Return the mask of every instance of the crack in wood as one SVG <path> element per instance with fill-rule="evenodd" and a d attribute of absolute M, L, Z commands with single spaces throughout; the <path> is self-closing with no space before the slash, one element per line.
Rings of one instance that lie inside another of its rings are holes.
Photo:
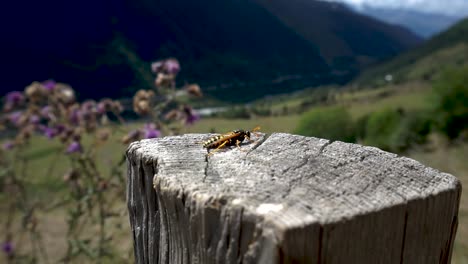
<path fill-rule="evenodd" d="M 324 150 L 325 150 L 325 148 L 332 144 L 332 143 L 336 141 L 333 140 L 328 140 L 328 142 L 327 142 L 321 146 L 318 152 L 317 156 L 318 156 L 322 155 Z"/>
<path fill-rule="evenodd" d="M 246 156 L 250 154 L 250 153 L 256 149 L 266 141 L 270 136 L 270 134 L 266 133 L 262 136 L 264 137 L 258 141 L 257 142 L 247 153 Z"/>
<path fill-rule="evenodd" d="M 406 238 L 407 230 L 408 217 L 408 213 L 405 207 L 405 212 L 404 223 L 402 239 L 401 247 L 400 264 L 403 264 L 404 258 L 404 254 Z"/>

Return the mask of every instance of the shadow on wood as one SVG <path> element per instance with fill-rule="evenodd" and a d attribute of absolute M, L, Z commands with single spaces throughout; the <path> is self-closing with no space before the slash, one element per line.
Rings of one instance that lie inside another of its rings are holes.
<path fill-rule="evenodd" d="M 128 172 L 127 199 L 134 242 L 134 250 L 137 263 L 332 263 L 450 263 L 451 252 L 456 231 L 461 185 L 455 177 L 424 166 L 416 161 L 380 150 L 376 148 L 280 133 L 275 133 L 268 137 L 261 135 L 253 143 L 241 145 L 241 150 L 236 148 L 224 149 L 207 158 L 207 151 L 198 142 L 205 140 L 210 135 L 194 134 L 139 141 L 132 144 L 127 151 Z"/>

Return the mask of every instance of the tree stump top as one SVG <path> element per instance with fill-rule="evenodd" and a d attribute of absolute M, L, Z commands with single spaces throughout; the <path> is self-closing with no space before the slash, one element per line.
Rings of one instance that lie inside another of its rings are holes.
<path fill-rule="evenodd" d="M 159 184 L 163 188 L 174 188 L 186 195 L 193 195 L 200 199 L 240 205 L 255 214 L 263 215 L 279 225 L 301 225 L 312 222 L 329 223 L 376 211 L 416 199 L 423 199 L 442 192 L 460 188 L 460 183 L 456 177 L 425 166 L 411 159 L 382 151 L 376 148 L 322 139 L 279 133 L 275 133 L 268 137 L 262 135 L 253 142 L 241 145 L 241 151 L 235 147 L 222 149 L 206 158 L 207 150 L 199 143 L 211 136 L 204 134 L 190 134 L 153 140 L 144 140 L 133 144 L 128 151 L 138 153 L 142 160 L 155 162 L 157 175 L 154 179 L 154 184 Z"/>
<path fill-rule="evenodd" d="M 138 263 L 155 260 L 159 263 L 286 263 L 285 259 L 296 263 L 343 263 L 351 260 L 357 263 L 431 263 L 449 261 L 456 228 L 461 185 L 456 177 L 427 167 L 414 160 L 374 148 L 335 141 L 280 133 L 268 135 L 260 134 L 251 138 L 255 141 L 237 147 L 223 148 L 207 158 L 207 151 L 200 143 L 213 135 L 205 134 L 189 134 L 135 142 L 128 149 L 129 172 L 128 199 Z M 180 245 L 177 255 L 169 249 Z"/>

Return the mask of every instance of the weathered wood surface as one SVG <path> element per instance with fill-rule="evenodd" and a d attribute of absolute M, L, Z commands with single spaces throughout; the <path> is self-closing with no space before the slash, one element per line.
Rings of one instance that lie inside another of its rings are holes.
<path fill-rule="evenodd" d="M 207 158 L 207 151 L 198 143 L 208 138 L 208 134 L 195 134 L 140 141 L 132 144 L 127 151 L 128 171 L 127 198 L 137 263 L 365 263 L 450 263 L 451 252 L 456 231 L 461 185 L 455 177 L 424 166 L 416 161 L 370 147 L 279 133 L 269 136 L 261 135 L 255 142 L 243 144 L 240 148 L 224 149 Z"/>

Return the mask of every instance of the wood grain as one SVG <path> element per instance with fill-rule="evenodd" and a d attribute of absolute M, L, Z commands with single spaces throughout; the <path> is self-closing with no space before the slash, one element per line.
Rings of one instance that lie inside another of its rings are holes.
<path fill-rule="evenodd" d="M 461 188 L 460 182 L 453 176 L 424 166 L 416 161 L 370 147 L 287 134 L 276 133 L 269 136 L 262 134 L 252 143 L 243 144 L 240 150 L 235 147 L 221 150 L 208 158 L 200 143 L 211 135 L 206 134 L 193 134 L 140 141 L 132 144 L 127 151 L 128 173 L 127 198 L 137 263 L 369 263 L 449 263 L 456 230 Z"/>

